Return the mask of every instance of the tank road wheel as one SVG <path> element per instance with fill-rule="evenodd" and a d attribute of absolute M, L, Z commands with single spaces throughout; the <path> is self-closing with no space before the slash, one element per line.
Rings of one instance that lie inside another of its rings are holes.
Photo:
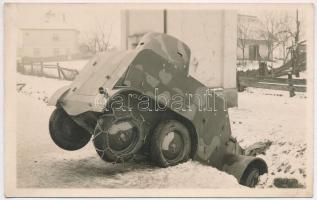
<path fill-rule="evenodd" d="M 98 154 L 104 161 L 111 162 L 121 162 L 126 161 L 132 158 L 133 156 L 141 147 L 143 145 L 144 137 L 142 126 L 143 120 L 130 115 L 117 117 L 113 116 L 105 115 L 98 120 L 94 135 L 93 140 L 94 145 Z"/>
<path fill-rule="evenodd" d="M 49 120 L 49 129 L 50 135 L 55 144 L 61 148 L 65 150 L 77 150 L 85 146 L 89 141 L 91 137 L 91 134 L 81 127 L 71 119 L 69 115 L 61 108 L 56 108 L 51 115 L 50 119 Z"/>
<path fill-rule="evenodd" d="M 247 170 L 244 174 L 244 178 L 243 176 L 240 183 L 245 186 L 253 188 L 258 184 L 259 180 L 260 172 L 258 168 L 254 167 L 253 168 L 247 169 Z"/>
<path fill-rule="evenodd" d="M 185 126 L 179 122 L 175 120 L 168 120 L 160 123 L 154 131 L 151 140 L 151 150 L 150 155 L 152 160 L 158 164 L 159 166 L 164 167 L 175 165 L 188 160 L 190 155 L 191 147 L 191 142 L 189 132 Z"/>

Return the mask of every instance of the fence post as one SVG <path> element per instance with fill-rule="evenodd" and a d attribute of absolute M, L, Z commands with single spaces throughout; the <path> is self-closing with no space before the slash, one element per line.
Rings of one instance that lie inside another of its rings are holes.
<path fill-rule="evenodd" d="M 21 68 L 20 69 L 22 74 L 25 74 L 25 70 L 26 72 L 25 67 L 24 59 L 22 59 L 21 62 Z"/>
<path fill-rule="evenodd" d="M 33 75 L 33 61 L 31 61 L 31 73 L 29 74 Z"/>
<path fill-rule="evenodd" d="M 58 76 L 59 80 L 61 80 L 61 76 L 59 63 L 57 61 L 57 66 Z"/>
<path fill-rule="evenodd" d="M 40 64 L 40 76 L 44 76 L 43 67 L 43 61 L 41 61 Z"/>
<path fill-rule="evenodd" d="M 288 78 L 289 92 L 289 96 L 291 97 L 295 96 L 295 89 L 293 83 L 292 75 L 292 71 L 290 70 L 288 73 Z"/>

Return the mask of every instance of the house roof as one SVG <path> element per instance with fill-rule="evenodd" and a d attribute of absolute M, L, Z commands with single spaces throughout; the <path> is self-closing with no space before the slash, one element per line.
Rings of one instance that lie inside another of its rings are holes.
<path fill-rule="evenodd" d="M 247 39 L 246 42 L 248 44 L 262 44 L 267 45 L 268 41 L 267 40 L 255 39 Z"/>
<path fill-rule="evenodd" d="M 256 16 L 243 14 L 238 14 L 238 20 L 250 20 L 254 21 L 252 20 L 257 21 L 258 19 Z"/>
<path fill-rule="evenodd" d="M 39 24 L 34 24 L 24 25 L 20 26 L 20 30 L 67 30 L 79 32 L 76 28 L 68 24 L 64 23 L 57 23 L 59 24 L 53 23 L 41 23 Z"/>

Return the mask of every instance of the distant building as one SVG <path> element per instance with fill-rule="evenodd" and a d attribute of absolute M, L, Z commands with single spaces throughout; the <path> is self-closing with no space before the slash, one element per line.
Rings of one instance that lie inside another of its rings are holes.
<path fill-rule="evenodd" d="M 272 60 L 272 55 L 268 55 L 269 45 L 270 45 L 267 40 L 266 40 L 260 35 L 263 33 L 263 29 L 262 24 L 258 18 L 256 16 L 244 15 L 239 14 L 238 17 L 238 32 L 237 37 L 238 35 L 237 42 L 237 57 L 238 61 L 243 59 L 247 61 L 267 61 Z M 244 57 L 243 54 L 243 49 L 241 48 L 244 48 Z"/>
<path fill-rule="evenodd" d="M 59 25 L 57 26 L 49 23 L 45 23 L 36 27 L 32 26 L 20 28 L 20 37 L 21 41 L 18 50 L 18 57 L 37 58 L 50 58 L 58 60 L 61 59 L 70 59 L 71 57 L 79 52 L 78 41 L 78 37 L 79 31 L 73 28 L 68 26 Z"/>

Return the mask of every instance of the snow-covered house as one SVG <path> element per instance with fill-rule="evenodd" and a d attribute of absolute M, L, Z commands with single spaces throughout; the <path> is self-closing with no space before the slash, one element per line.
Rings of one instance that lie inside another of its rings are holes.
<path fill-rule="evenodd" d="M 56 25 L 48 23 L 35 26 L 26 26 L 20 28 L 20 32 L 21 42 L 18 48 L 18 56 L 22 57 L 35 58 L 43 58 L 54 57 L 59 58 L 64 57 L 69 58 L 73 55 L 78 53 L 78 37 L 79 31 L 69 26 L 58 24 L 60 25 Z"/>
<path fill-rule="evenodd" d="M 263 33 L 260 20 L 255 16 L 245 15 L 238 14 L 238 26 L 237 30 L 238 32 L 237 37 L 238 35 L 237 42 L 237 59 L 239 60 L 252 61 L 266 61 L 271 60 L 271 56 L 269 53 L 269 45 L 268 41 L 263 38 L 261 34 L 262 33 Z"/>

